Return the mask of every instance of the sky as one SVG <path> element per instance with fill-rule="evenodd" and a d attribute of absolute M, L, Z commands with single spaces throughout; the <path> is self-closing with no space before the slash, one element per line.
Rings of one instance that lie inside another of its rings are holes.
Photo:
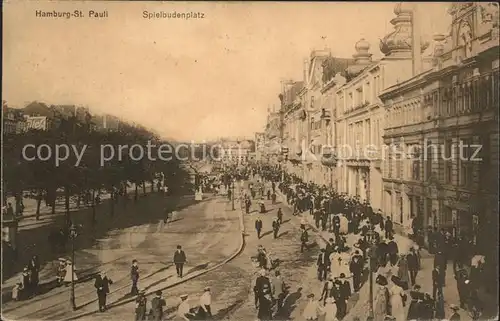
<path fill-rule="evenodd" d="M 380 57 L 379 40 L 393 30 L 390 20 L 395 17 L 393 10 L 396 3 L 384 2 L 313 2 L 305 3 L 289 2 L 176 3 L 79 1 L 31 1 L 12 0 L 3 2 L 3 98 L 9 106 L 21 107 L 34 100 L 55 104 L 75 104 L 89 107 L 92 112 L 98 114 L 107 113 L 153 128 L 163 136 L 183 140 L 210 140 L 218 137 L 251 136 L 264 129 L 268 108 L 279 104 L 280 81 L 286 79 L 303 80 L 303 61 L 313 49 L 330 48 L 334 56 L 347 58 L 352 56 L 356 42 L 363 37 L 372 44 L 370 51 L 375 58 Z M 450 19 L 445 10 L 446 3 L 421 3 L 423 34 L 428 36 L 448 31 Z M 182 12 L 203 13 L 204 19 L 144 19 L 144 11 L 161 13 Z M 36 17 L 36 10 L 63 12 L 81 10 L 86 17 L 56 18 Z M 108 18 L 88 18 L 88 10 L 107 11 Z"/>

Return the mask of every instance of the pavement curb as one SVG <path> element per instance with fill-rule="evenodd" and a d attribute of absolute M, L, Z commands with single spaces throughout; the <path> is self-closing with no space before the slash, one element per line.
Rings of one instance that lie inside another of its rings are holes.
<path fill-rule="evenodd" d="M 246 244 L 245 240 L 244 223 L 242 226 L 241 224 L 243 221 L 243 214 L 240 210 L 240 221 L 241 237 L 240 245 L 236 251 L 230 256 L 220 263 L 206 270 L 199 272 L 159 289 L 153 291 L 149 291 L 144 294 L 147 296 L 153 294 L 158 290 L 164 291 L 184 283 L 197 277 L 213 271 L 235 259 L 244 249 Z M 92 315 L 98 312 L 98 309 L 83 313 L 66 318 L 61 318 L 60 321 L 66 321 L 78 319 L 83 317 Z M 136 296 L 120 301 L 113 303 L 108 306 L 110 308 L 136 301 Z"/>

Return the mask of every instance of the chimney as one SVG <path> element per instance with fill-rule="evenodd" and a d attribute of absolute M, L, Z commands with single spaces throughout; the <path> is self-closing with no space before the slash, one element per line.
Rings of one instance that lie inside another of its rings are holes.
<path fill-rule="evenodd" d="M 412 33 L 412 66 L 413 76 L 417 75 L 421 72 L 422 68 L 421 40 L 421 31 L 419 11 L 419 7 L 418 3 L 413 3 L 412 19 L 411 23 Z"/>

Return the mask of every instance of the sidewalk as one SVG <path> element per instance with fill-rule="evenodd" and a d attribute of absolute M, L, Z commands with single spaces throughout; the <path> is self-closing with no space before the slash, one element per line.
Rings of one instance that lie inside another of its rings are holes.
<path fill-rule="evenodd" d="M 89 209 L 72 213 L 71 217 L 75 224 L 82 224 L 83 227 L 75 242 L 76 252 L 76 268 L 83 270 L 90 269 L 89 274 L 92 268 L 110 260 L 109 257 L 100 257 L 98 251 L 114 244 L 104 244 L 103 239 L 110 231 L 112 227 L 119 230 L 129 228 L 149 222 L 164 218 L 164 206 L 168 202 L 180 209 L 195 202 L 192 196 L 188 198 L 166 198 L 159 194 L 149 194 L 149 197 L 141 199 L 136 202 L 130 200 L 125 208 L 121 203 L 116 204 L 116 211 L 114 216 L 110 216 L 105 210 L 109 203 L 105 202 L 97 210 L 97 224 L 94 228 L 88 224 L 92 213 Z M 49 283 L 55 279 L 55 272 L 58 263 L 57 258 L 62 256 L 67 258 L 71 256 L 70 249 L 70 244 L 68 244 L 66 253 L 52 253 L 46 241 L 49 233 L 63 224 L 65 219 L 63 214 L 53 216 L 51 220 L 35 227 L 22 229 L 18 232 L 19 247 L 19 256 L 9 274 L 6 273 L 5 265 L 10 263 L 3 261 L 3 271 L 5 279 L 3 284 L 2 293 L 3 300 L 9 300 L 10 291 L 17 280 L 20 271 L 34 254 L 38 255 L 41 267 L 40 276 L 40 283 Z M 81 266 L 79 255 L 83 255 L 89 266 Z M 142 213 L 150 213 L 147 217 Z"/>
<path fill-rule="evenodd" d="M 140 288 L 149 292 L 166 287 L 181 280 L 177 278 L 175 268 L 170 261 L 170 257 L 175 248 L 177 242 L 184 243 L 174 231 L 187 222 L 181 222 L 163 227 L 165 230 L 158 230 L 156 225 L 141 227 L 142 231 L 137 230 L 133 231 L 140 235 L 146 233 L 150 234 L 146 240 L 137 242 L 135 251 L 127 248 L 129 240 L 128 231 L 123 231 L 118 241 L 125 250 L 120 251 L 120 256 L 125 258 L 113 263 L 107 273 L 114 282 L 111 288 L 111 292 L 108 296 L 108 305 L 114 305 L 128 299 L 131 285 L 129 278 L 131 257 L 138 259 L 141 273 L 139 284 Z M 40 319 L 57 319 L 74 317 L 75 313 L 68 308 L 68 304 L 59 303 L 68 299 L 67 291 L 63 288 L 58 298 L 52 295 L 43 300 L 43 306 L 30 300 L 30 309 L 15 309 L 4 310 L 4 314 L 10 312 L 15 319 L 35 318 Z M 184 268 L 186 278 L 211 268 L 226 258 L 227 249 L 234 253 L 237 244 L 214 243 L 212 245 L 220 249 L 203 248 L 197 252 L 192 249 L 190 244 L 185 244 L 185 250 L 188 255 L 188 262 Z M 95 290 L 91 281 L 83 284 L 75 291 L 77 295 L 78 315 L 92 313 L 97 309 Z M 200 211 L 209 211 L 217 215 L 227 210 L 227 204 L 213 200 L 198 207 Z M 180 211 L 178 220 L 198 220 L 197 216 L 185 216 L 191 214 L 192 210 Z M 143 248 L 157 247 L 157 241 L 170 245 L 157 251 L 144 251 Z M 238 225 L 239 220 L 235 218 L 232 223 L 228 222 L 231 226 Z M 205 255 L 210 255 L 211 259 L 207 264 Z M 232 233 L 232 229 L 224 228 L 228 233 Z M 216 249 L 220 254 L 214 255 Z M 170 240 L 173 236 L 177 240 Z M 145 247 L 146 241 L 150 245 Z M 118 252 L 114 248 L 111 252 Z M 211 219 L 212 213 L 207 218 Z M 186 241 L 190 236 L 185 236 Z"/>

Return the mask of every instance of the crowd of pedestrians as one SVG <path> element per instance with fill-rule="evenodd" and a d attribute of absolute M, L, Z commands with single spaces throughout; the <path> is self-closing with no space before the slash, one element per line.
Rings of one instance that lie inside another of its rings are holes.
<path fill-rule="evenodd" d="M 477 292 L 478 287 L 474 280 L 480 272 L 481 256 L 470 268 L 466 267 L 467 256 L 457 250 L 460 246 L 457 241 L 465 242 L 463 237 L 454 239 L 444 230 L 432 234 L 429 239 L 431 246 L 430 252 L 434 254 L 434 268 L 431 273 L 432 293 L 423 293 L 421 285 L 416 283 L 417 276 L 421 270 L 420 257 L 422 243 L 416 230 L 412 241 L 398 242 L 395 236 L 394 223 L 379 210 L 373 209 L 367 201 L 362 201 L 357 197 L 341 194 L 325 186 L 319 186 L 312 182 L 306 183 L 296 176 L 282 172 L 278 167 L 259 165 L 254 169 L 265 181 L 272 183 L 268 195 L 280 193 L 286 202 L 293 210 L 293 215 L 302 215 L 302 243 L 306 245 L 307 239 L 304 216 L 310 215 L 310 219 L 318 230 L 329 232 L 332 236 L 329 240 L 327 247 L 322 249 L 316 262 L 318 269 L 318 279 L 325 282 L 320 297 L 309 295 L 309 303 L 304 313 L 304 318 L 314 320 L 324 313 L 327 320 L 340 320 L 347 314 L 345 302 L 354 292 L 359 291 L 370 267 L 375 274 L 374 316 L 378 320 L 390 319 L 401 320 L 459 319 L 459 309 L 480 310 Z M 460 299 L 460 306 L 451 305 L 452 315 L 445 315 L 443 290 L 448 261 L 452 261 Z M 256 228 L 259 232 L 262 228 L 256 221 Z M 415 230 L 419 229 L 418 224 L 414 224 Z"/>

